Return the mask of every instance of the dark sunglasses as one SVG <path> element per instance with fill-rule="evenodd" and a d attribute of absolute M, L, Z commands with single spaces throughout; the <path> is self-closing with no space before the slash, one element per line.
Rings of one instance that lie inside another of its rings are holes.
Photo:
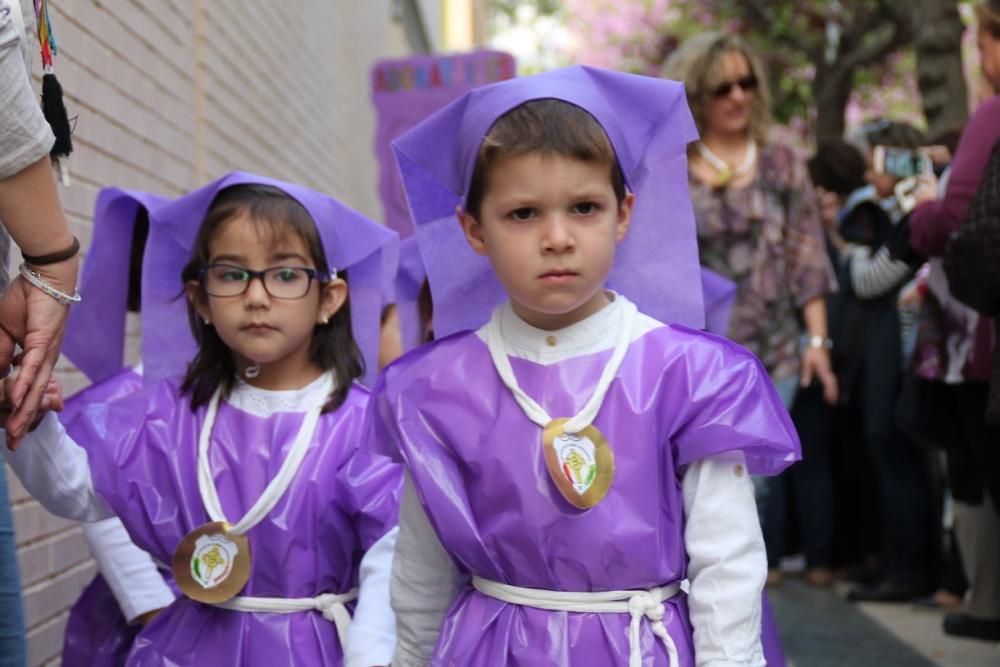
<path fill-rule="evenodd" d="M 750 92 L 756 90 L 758 85 L 758 80 L 754 75 L 750 74 L 735 81 L 730 81 L 722 83 L 712 89 L 711 93 L 714 98 L 723 98 L 729 96 L 735 87 L 739 87 L 743 92 Z"/>

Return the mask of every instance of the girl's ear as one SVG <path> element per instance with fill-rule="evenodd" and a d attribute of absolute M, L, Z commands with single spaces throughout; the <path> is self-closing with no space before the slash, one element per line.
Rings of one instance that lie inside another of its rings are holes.
<path fill-rule="evenodd" d="M 456 207 L 456 216 L 465 234 L 467 241 L 474 252 L 482 256 L 487 256 L 486 245 L 480 223 L 472 215 L 465 211 L 460 207 Z"/>
<path fill-rule="evenodd" d="M 187 298 L 194 308 L 198 315 L 207 324 L 211 324 L 211 314 L 203 291 L 198 280 L 191 280 L 186 283 L 185 290 Z"/>
<path fill-rule="evenodd" d="M 342 308 L 348 297 L 348 285 L 343 279 L 337 278 L 322 284 L 322 288 L 320 292 L 320 302 L 317 317 L 317 324 L 324 325 Z"/>
<path fill-rule="evenodd" d="M 634 205 L 634 194 L 631 192 L 627 192 L 625 197 L 618 207 L 618 217 L 616 223 L 616 230 L 615 237 L 616 243 L 621 242 L 625 237 L 631 222 L 632 213 Z"/>

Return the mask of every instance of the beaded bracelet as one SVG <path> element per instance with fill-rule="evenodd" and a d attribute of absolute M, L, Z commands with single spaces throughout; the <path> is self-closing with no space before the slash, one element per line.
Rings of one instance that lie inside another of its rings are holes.
<path fill-rule="evenodd" d="M 60 303 L 68 306 L 79 303 L 83 300 L 77 290 L 72 296 L 59 290 L 50 284 L 39 274 L 28 267 L 26 263 L 22 263 L 19 268 L 19 273 L 29 283 Z"/>

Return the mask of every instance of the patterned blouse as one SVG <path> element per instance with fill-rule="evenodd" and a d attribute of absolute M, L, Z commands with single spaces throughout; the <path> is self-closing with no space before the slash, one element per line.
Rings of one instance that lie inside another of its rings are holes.
<path fill-rule="evenodd" d="M 756 178 L 748 185 L 740 189 L 713 188 L 690 176 L 690 187 L 698 233 L 701 265 L 725 276 L 737 284 L 737 292 L 730 319 L 728 336 L 749 349 L 761 359 L 773 379 L 777 381 L 797 376 L 800 367 L 799 340 L 802 329 L 800 309 L 806 302 L 834 291 L 836 284 L 826 251 L 817 200 L 803 162 L 787 147 L 772 144 L 760 149 Z"/>

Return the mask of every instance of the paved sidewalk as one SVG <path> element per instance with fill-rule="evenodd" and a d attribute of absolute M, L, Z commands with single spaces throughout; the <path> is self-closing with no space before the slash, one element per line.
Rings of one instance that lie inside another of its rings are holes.
<path fill-rule="evenodd" d="M 913 609 L 910 605 L 867 604 L 854 606 L 833 590 L 813 588 L 794 578 L 787 578 L 782 586 L 768 590 L 777 618 L 786 654 L 796 667 L 1000 667 L 1000 648 L 987 642 L 951 639 L 941 632 L 941 613 Z"/>

